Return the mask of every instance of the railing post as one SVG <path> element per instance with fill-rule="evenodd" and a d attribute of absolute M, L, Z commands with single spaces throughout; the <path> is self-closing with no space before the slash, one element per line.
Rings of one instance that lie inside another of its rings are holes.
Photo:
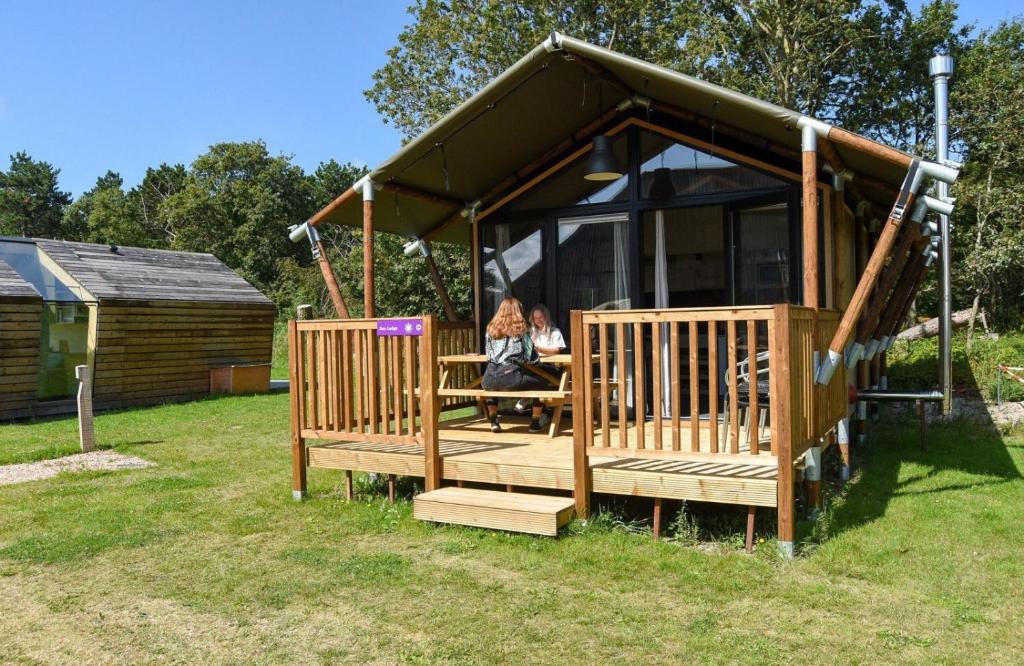
<path fill-rule="evenodd" d="M 570 338 L 574 343 L 571 351 L 572 357 L 572 376 L 576 385 L 572 391 L 573 448 L 574 492 L 576 513 L 579 518 L 588 518 L 590 509 L 590 498 L 592 483 L 586 446 L 588 446 L 586 420 L 592 416 L 588 414 L 590 408 L 586 396 L 585 387 L 590 381 L 590 359 L 585 357 L 584 330 L 582 311 L 572 310 L 570 316 Z"/>
<path fill-rule="evenodd" d="M 442 463 L 439 450 L 438 425 L 440 406 L 437 394 L 438 388 L 438 355 L 437 316 L 427 314 L 423 319 L 423 329 L 420 339 L 420 398 L 421 434 L 424 450 L 424 468 L 425 488 L 428 492 L 442 486 Z"/>
<path fill-rule="evenodd" d="M 778 546 L 783 557 L 794 557 L 794 534 L 793 443 L 794 431 L 793 427 L 792 388 L 790 368 L 791 348 L 790 332 L 791 308 L 787 305 L 774 305 L 774 345 L 771 351 L 772 370 L 769 381 L 773 384 L 771 394 L 774 405 L 772 430 L 776 445 L 778 470 L 777 481 Z"/>
<path fill-rule="evenodd" d="M 307 465 L 305 443 L 301 435 L 304 393 L 303 388 L 304 377 L 297 325 L 296 320 L 289 320 L 288 325 L 289 372 L 289 384 L 291 424 L 292 470 L 292 495 L 294 500 L 303 500 L 307 495 L 307 488 L 306 469 Z"/>

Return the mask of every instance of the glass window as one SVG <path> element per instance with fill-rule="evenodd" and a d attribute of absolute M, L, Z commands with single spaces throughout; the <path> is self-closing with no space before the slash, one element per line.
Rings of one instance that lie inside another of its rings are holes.
<path fill-rule="evenodd" d="M 659 199 L 684 196 L 779 188 L 789 186 L 786 182 L 755 170 L 676 142 L 671 139 L 657 133 L 645 131 L 641 133 L 641 156 L 642 162 L 640 191 L 643 199 Z"/>
<path fill-rule="evenodd" d="M 41 318 L 41 326 L 39 380 L 37 394 L 39 398 L 63 398 L 76 394 L 78 384 L 75 374 L 75 366 L 87 364 L 87 347 L 89 316 L 89 308 L 83 303 L 45 303 Z"/>
<path fill-rule="evenodd" d="M 544 258 L 542 221 L 508 224 L 487 224 L 482 227 L 482 307 L 484 316 L 483 323 L 489 322 L 501 301 L 506 297 L 512 296 L 520 300 L 525 308 L 529 308 L 544 298 L 546 264 Z"/>
<path fill-rule="evenodd" d="M 532 210 L 568 208 L 573 206 L 614 202 L 628 202 L 629 196 L 628 155 L 626 133 L 622 133 L 613 138 L 612 150 L 624 175 L 613 181 L 589 181 L 584 178 L 587 165 L 587 155 L 526 193 L 521 197 L 510 204 L 510 210 Z"/>
<path fill-rule="evenodd" d="M 726 271 L 724 241 L 724 206 L 709 206 L 674 208 L 644 212 L 644 270 L 645 308 L 719 306 L 726 303 Z"/>
<path fill-rule="evenodd" d="M 735 292 L 737 305 L 753 305 L 785 303 L 790 301 L 791 263 L 790 237 L 788 209 L 785 202 L 771 205 L 738 210 L 735 214 L 735 234 L 736 244 L 735 267 Z"/>
<path fill-rule="evenodd" d="M 627 212 L 614 214 L 564 218 L 558 220 L 558 280 L 557 289 L 558 309 L 554 315 L 559 327 L 564 331 L 569 330 L 569 314 L 572 309 L 597 310 L 631 308 L 629 276 L 630 261 L 628 236 L 629 220 Z"/>
<path fill-rule="evenodd" d="M 0 241 L 0 257 L 24 280 L 33 286 L 40 294 L 44 300 L 53 301 L 79 301 L 84 300 L 84 292 L 79 286 L 66 284 L 47 268 L 40 258 L 40 252 L 34 243 L 19 241 Z"/>

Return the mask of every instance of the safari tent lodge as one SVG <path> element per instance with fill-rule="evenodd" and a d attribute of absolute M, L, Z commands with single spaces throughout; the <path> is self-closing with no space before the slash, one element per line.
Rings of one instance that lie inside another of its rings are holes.
<path fill-rule="evenodd" d="M 570 518 L 590 514 L 594 493 L 652 498 L 657 532 L 663 499 L 724 503 L 777 510 L 779 548 L 793 554 L 796 483 L 804 480 L 809 508 L 820 506 L 821 451 L 836 444 L 845 466 L 859 413 L 855 393 L 879 385 L 884 353 L 938 249 L 931 239 L 932 213 L 950 213 L 950 201 L 925 194 L 933 182 L 953 183 L 958 165 L 925 160 L 787 109 L 559 34 L 555 34 L 387 160 L 291 234 L 321 256 L 317 228 L 328 223 L 362 227 L 364 233 L 364 319 L 352 319 L 328 265 L 323 270 L 340 318 L 291 322 L 293 488 L 296 498 L 305 496 L 307 467 L 360 471 L 423 477 L 426 491 L 415 498 L 415 515 L 423 519 L 550 534 Z M 480 388 L 482 330 L 504 296 L 547 305 L 570 345 L 561 374 L 541 396 L 555 409 L 550 431 L 538 436 L 513 416 L 503 417 L 504 432 L 493 435 L 479 410 L 442 420 L 440 412 L 475 406 L 489 394 Z M 386 318 L 375 307 L 373 230 L 403 234 L 425 257 L 449 317 Z M 433 241 L 459 243 L 471 250 L 473 319 L 457 322 L 429 253 Z"/>

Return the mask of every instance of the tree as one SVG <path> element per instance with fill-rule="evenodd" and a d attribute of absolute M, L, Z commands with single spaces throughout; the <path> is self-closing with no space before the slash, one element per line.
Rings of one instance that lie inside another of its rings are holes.
<path fill-rule="evenodd" d="M 951 126 L 956 147 L 965 159 L 963 172 L 952 193 L 959 199 L 953 223 L 956 268 L 956 291 L 963 301 L 970 303 L 975 315 L 980 307 L 985 306 L 1003 326 L 1020 324 L 1024 302 L 1024 21 L 1017 19 L 980 34 L 977 41 L 959 60 L 957 74 L 951 87 Z"/>
<path fill-rule="evenodd" d="M 174 243 L 174 231 L 165 215 L 160 214 L 163 204 L 172 196 L 184 188 L 188 178 L 188 172 L 182 164 L 170 165 L 163 163 L 157 168 L 148 168 L 141 183 L 130 191 L 130 195 L 137 207 L 140 224 L 147 228 L 152 236 L 160 239 L 156 247 L 168 247 Z"/>
<path fill-rule="evenodd" d="M 384 118 L 410 139 L 515 62 L 553 29 L 828 120 L 855 119 L 863 125 L 868 117 L 854 115 L 862 96 L 876 95 L 881 80 L 891 97 L 901 92 L 902 79 L 894 66 L 925 45 L 951 39 L 950 7 L 955 19 L 955 3 L 936 0 L 916 18 L 901 0 L 868 3 L 857 0 L 823 0 L 817 3 L 788 0 L 689 0 L 673 3 L 654 0 L 624 0 L 616 3 L 576 0 L 560 3 L 538 0 L 495 3 L 484 0 L 419 0 L 409 11 L 415 21 L 403 30 L 385 65 L 374 74 L 374 85 L 365 93 Z M 903 44 L 908 36 L 916 37 L 910 49 Z"/>
<path fill-rule="evenodd" d="M 25 151 L 10 156 L 10 169 L 6 172 L 0 171 L 0 235 L 17 235 L 29 237 L 63 238 L 61 225 L 63 210 L 71 201 L 70 194 L 59 189 L 58 178 L 60 170 L 45 162 L 33 160 Z"/>
<path fill-rule="evenodd" d="M 259 288 L 269 290 L 275 283 L 278 259 L 291 256 L 302 262 L 302 253 L 308 254 L 308 249 L 288 240 L 288 227 L 306 220 L 314 210 L 312 188 L 301 168 L 293 164 L 287 155 L 271 156 L 263 141 L 216 144 L 194 161 L 182 188 L 167 197 L 159 206 L 159 219 L 169 235 L 171 249 L 211 252 Z"/>
<path fill-rule="evenodd" d="M 958 60 L 972 42 L 969 36 L 972 26 L 957 27 L 957 3 L 947 0 L 935 0 L 921 6 L 917 15 L 906 9 L 891 13 L 881 22 L 878 38 L 865 44 L 849 56 L 856 64 L 857 74 L 841 88 L 847 101 L 842 104 L 837 117 L 842 126 L 898 148 L 919 154 L 926 154 L 933 139 L 934 124 L 932 83 L 929 77 L 927 63 L 931 56 L 938 52 L 947 53 Z"/>
<path fill-rule="evenodd" d="M 676 42 L 665 33 L 675 10 L 671 4 L 660 0 L 624 0 L 612 4 L 593 0 L 493 2 L 489 0 L 418 0 L 409 10 L 414 20 L 398 37 L 399 45 L 388 51 L 388 62 L 373 75 L 374 85 L 364 93 L 386 120 L 409 138 L 421 132 L 452 108 L 478 90 L 556 30 L 656 62 L 664 62 L 678 53 Z"/>

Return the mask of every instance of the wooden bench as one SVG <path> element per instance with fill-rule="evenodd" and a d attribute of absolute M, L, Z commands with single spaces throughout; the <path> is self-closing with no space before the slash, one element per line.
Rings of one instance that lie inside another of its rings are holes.
<path fill-rule="evenodd" d="M 487 390 L 480 388 L 442 388 L 438 390 L 438 397 L 469 397 L 484 400 L 489 398 L 500 399 L 504 398 L 511 399 L 535 399 L 547 401 L 554 406 L 554 412 L 549 430 L 549 437 L 554 437 L 558 432 L 564 405 L 567 400 L 571 400 L 571 391 L 567 389 L 537 390 L 522 390 L 518 391 L 506 390 Z"/>

